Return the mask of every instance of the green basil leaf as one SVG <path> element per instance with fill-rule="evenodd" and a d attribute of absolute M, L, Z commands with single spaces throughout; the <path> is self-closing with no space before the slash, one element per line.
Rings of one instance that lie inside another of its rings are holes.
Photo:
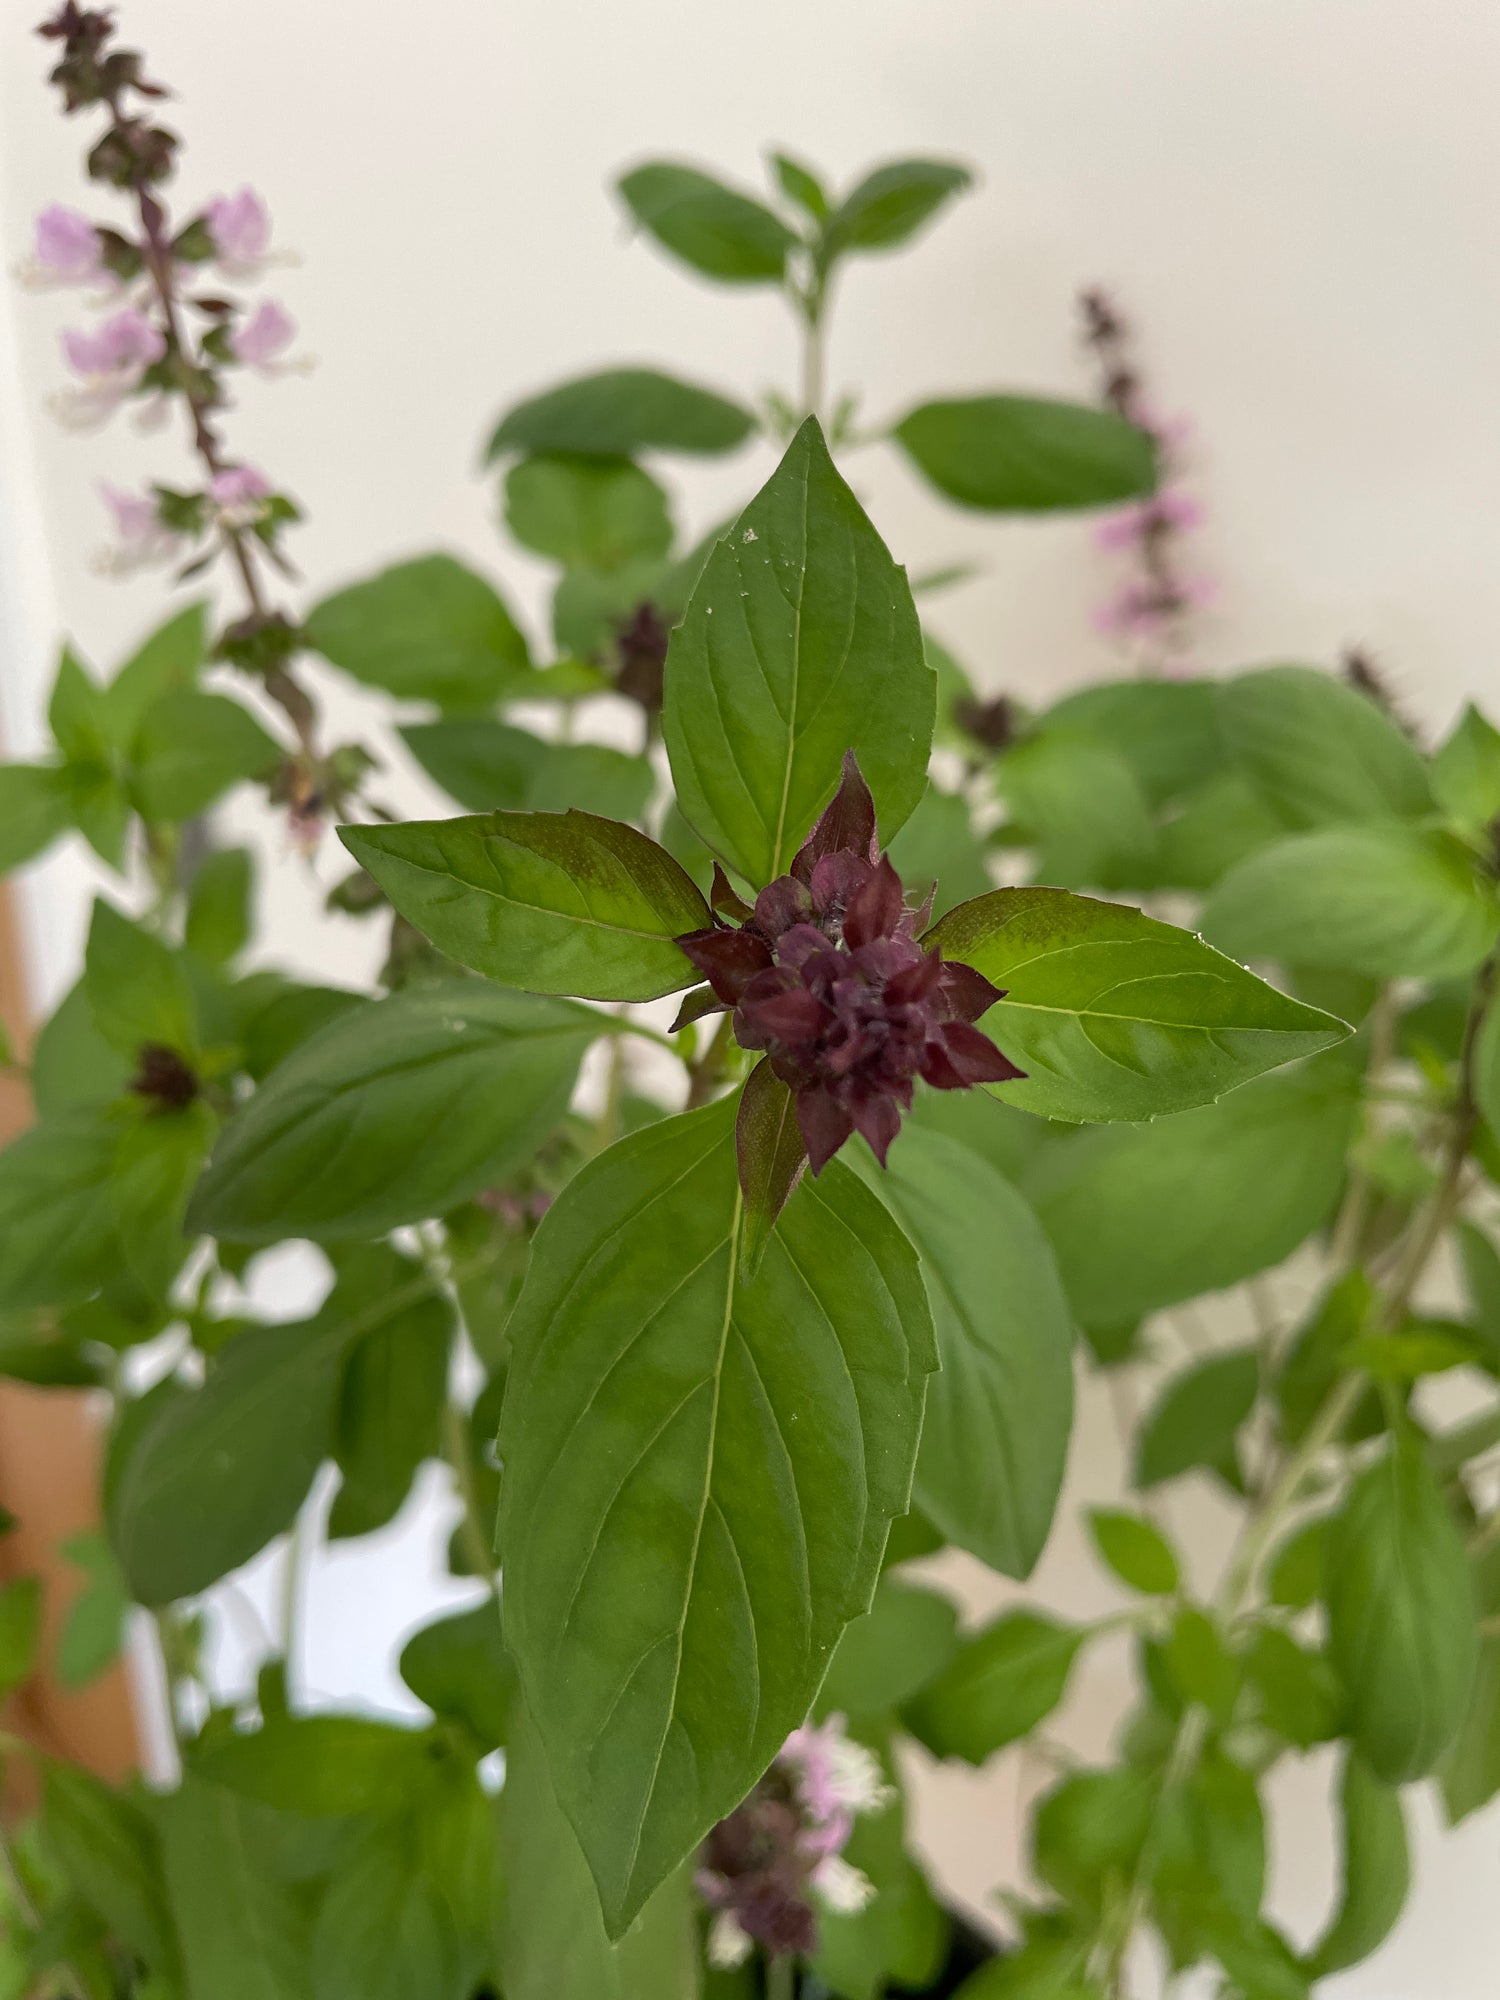
<path fill-rule="evenodd" d="M 871 252 L 894 248 L 912 239 L 949 199 L 973 185 L 970 170 L 954 163 L 916 158 L 891 161 L 869 171 L 839 204 L 825 225 L 822 254 L 828 261 L 851 251 Z"/>
<path fill-rule="evenodd" d="M 61 767 L 40 765 L 0 764 L 0 874 L 7 874 L 42 852 L 73 824 L 72 789 L 69 777 Z"/>
<path fill-rule="evenodd" d="M 70 1563 L 84 1570 L 86 1581 L 70 1604 L 58 1641 L 55 1664 L 58 1681 L 68 1689 L 85 1686 L 119 1659 L 125 1636 L 125 1624 L 129 1609 L 128 1586 L 105 1536 L 93 1530 L 67 1538 L 61 1548 Z"/>
<path fill-rule="evenodd" d="M 1224 877 L 1207 901 L 1200 919 L 1205 935 L 1235 954 L 1382 977 L 1444 978 L 1470 972 L 1488 954 L 1500 932 L 1500 902 L 1466 846 L 1451 834 L 1373 822 L 1296 834 L 1250 855 Z"/>
<path fill-rule="evenodd" d="M 183 822 L 202 813 L 236 783 L 269 774 L 286 754 L 246 709 L 227 696 L 188 689 L 165 693 L 145 712 L 132 744 L 130 786 L 138 810 L 147 821 Z"/>
<path fill-rule="evenodd" d="M 773 1071 L 768 1060 L 759 1061 L 741 1089 L 735 1136 L 738 1177 L 744 1208 L 744 1225 L 740 1252 L 743 1276 L 754 1277 L 777 1219 L 806 1165 L 807 1153 L 796 1118 L 792 1091 Z"/>
<path fill-rule="evenodd" d="M 189 1776 L 178 1789 L 156 1801 L 168 1897 L 180 1940 L 187 2000 L 311 2000 L 307 1900 L 278 1870 L 275 1842 L 262 1811 L 225 1789 Z"/>
<path fill-rule="evenodd" d="M 207 659 L 209 637 L 207 604 L 201 600 L 184 608 L 150 634 L 104 690 L 102 708 L 111 739 L 121 746 L 129 746 L 148 710 L 166 693 L 191 689 Z"/>
<path fill-rule="evenodd" d="M 1329 1529 L 1323 1581 L 1331 1655 L 1349 1691 L 1349 1734 L 1374 1775 L 1389 1784 L 1408 1783 L 1431 1772 L 1463 1723 L 1477 1662 L 1476 1616 L 1464 1544 L 1420 1443 L 1405 1435 L 1356 1478 Z"/>
<path fill-rule="evenodd" d="M 1007 750 L 997 762 L 994 779 L 1019 834 L 1036 849 L 1034 872 L 1039 881 L 1061 887 L 1121 888 L 1149 883 L 1156 873 L 1158 840 L 1145 793 L 1131 765 L 1117 749 L 1081 731 L 1046 729 Z"/>
<path fill-rule="evenodd" d="M 1306 1522 L 1286 1536 L 1272 1557 L 1267 1571 L 1267 1592 L 1271 1602 L 1289 1609 L 1304 1610 L 1318 1598 L 1322 1587 L 1326 1519 L 1319 1516 Z"/>
<path fill-rule="evenodd" d="M 51 1761 L 46 1769 L 42 1819 L 45 1843 L 70 1885 L 128 1949 L 139 1955 L 154 1974 L 169 1986 L 182 1978 L 175 1930 L 167 1898 L 160 1843 L 152 1823 L 138 1806 L 80 1767 Z"/>
<path fill-rule="evenodd" d="M 638 1921 L 616 1945 L 606 1933 L 588 1863 L 557 1799 L 537 1730 L 523 1704 L 518 1704 L 502 1799 L 503 1878 L 500 1965 L 506 2000 L 665 2000 L 665 1995 L 695 1995 L 700 1950 L 685 1869 L 678 1872 L 651 1897 Z"/>
<path fill-rule="evenodd" d="M 398 564 L 322 600 L 309 614 L 305 628 L 309 644 L 358 681 L 405 699 L 427 700 L 456 711 L 479 710 L 504 697 L 510 685 L 530 672 L 530 658 L 524 637 L 492 584 L 451 557 L 439 554 Z"/>
<path fill-rule="evenodd" d="M 407 1812 L 363 1824 L 338 1863 L 319 1905 L 312 1938 L 312 2000 L 464 2000 L 489 1986 L 492 1973 L 492 1908 L 500 1883 L 496 1813 L 470 1767 L 439 1770 L 437 1783 L 424 1786 Z"/>
<path fill-rule="evenodd" d="M 441 1213 L 526 1162 L 567 1109 L 583 1053 L 600 1028 L 598 1015 L 552 1000 L 498 991 L 467 981 L 443 981 L 342 1012 L 285 1058 L 226 1126 L 190 1211 L 194 1229 L 239 1242 L 270 1242 L 297 1235 L 331 1242 L 379 1234 L 395 1226 Z"/>
<path fill-rule="evenodd" d="M 1214 1105 L 1147 1125 L 1103 1127 L 1066 1136 L 1043 1149 L 1023 1182 L 1052 1245 L 1074 1310 L 1085 1326 L 1115 1327 L 1167 1305 L 1222 1289 L 1279 1263 L 1331 1216 L 1341 1194 L 1357 1108 L 1354 1080 L 1344 1068 L 1314 1066 L 1289 1076 L 1264 1079 Z"/>
<path fill-rule="evenodd" d="M 110 728 L 104 692 L 69 646 L 65 646 L 60 656 L 57 673 L 49 700 L 48 721 L 54 740 L 69 764 L 111 766 L 115 752 L 120 747 Z"/>
<path fill-rule="evenodd" d="M 362 1535 L 387 1524 L 402 1507 L 422 1462 L 441 1455 L 454 1324 L 451 1310 L 444 1299 L 432 1296 L 416 1301 L 359 1341 L 348 1357 L 335 1415 L 333 1454 L 343 1479 L 329 1513 L 328 1531 L 331 1538 Z"/>
<path fill-rule="evenodd" d="M 1104 682 L 1078 689 L 1056 703 L 1036 720 L 1039 732 L 1063 730 L 1072 734 L 1085 733 L 1113 748 L 1130 766 L 1153 808 L 1198 789 L 1221 772 L 1227 759 L 1220 736 L 1218 704 L 1222 683 L 1204 680 L 1137 679 Z"/>
<path fill-rule="evenodd" d="M 1084 1770 L 1065 1777 L 1037 1803 L 1031 1836 L 1035 1871 L 1042 1880 L 1085 1909 L 1100 1912 L 1108 1882 L 1130 1881 L 1155 1820 L 1159 1781 L 1156 1775 L 1121 1767 L 1109 1770 Z"/>
<path fill-rule="evenodd" d="M 323 1713 L 314 1715 L 272 1717 L 253 1730 L 217 1735 L 193 1747 L 189 1766 L 198 1777 L 265 1806 L 307 1817 L 332 1817 L 399 1808 L 433 1767 L 432 1742 L 426 1732 L 357 1715 Z"/>
<path fill-rule="evenodd" d="M 117 873 L 127 874 L 127 846 L 133 805 L 120 772 L 111 765 L 71 761 L 66 768 L 70 797 L 70 811 L 74 824 L 99 857 Z"/>
<path fill-rule="evenodd" d="M 36 1577 L 22 1577 L 0 1585 L 0 1700 L 8 1699 L 32 1674 L 38 1666 L 42 1627 L 43 1594 L 41 1580 Z"/>
<path fill-rule="evenodd" d="M 775 152 L 770 157 L 771 165 L 782 192 L 817 222 L 825 219 L 830 209 L 828 194 L 818 176 L 804 164 L 781 152 Z"/>
<path fill-rule="evenodd" d="M 207 854 L 192 875 L 183 937 L 188 949 L 209 966 L 225 967 L 243 951 L 252 933 L 253 859 L 248 849 L 222 847 Z"/>
<path fill-rule="evenodd" d="M 1485 1630 L 1480 1642 L 1478 1663 L 1464 1719 L 1439 1768 L 1444 1807 L 1450 1824 L 1457 1824 L 1500 1794 L 1500 1634 Z M 1488 1619 L 1500 1604 L 1500 1553 L 1493 1542 L 1475 1558 L 1472 1566 L 1476 1601 Z"/>
<path fill-rule="evenodd" d="M 656 783 L 649 759 L 597 744 L 547 742 L 507 724 L 485 717 L 411 725 L 398 732 L 417 761 L 457 802 L 470 812 L 504 810 L 561 812 L 583 799 L 598 817 L 634 821 L 641 819 Z"/>
<path fill-rule="evenodd" d="M 1163 1650 L 1164 1665 L 1182 1705 L 1196 1704 L 1208 1710 L 1217 1722 L 1226 1726 L 1233 1714 L 1241 1678 L 1240 1663 L 1230 1651 L 1217 1622 L 1197 1606 L 1185 1604 L 1177 1613 Z"/>
<path fill-rule="evenodd" d="M 134 1060 L 144 1045 L 156 1045 L 189 1055 L 197 1045 L 196 1007 L 189 977 L 178 955 L 157 937 L 102 899 L 95 899 L 85 957 L 84 985 L 97 1031 L 126 1060 Z"/>
<path fill-rule="evenodd" d="M 527 456 L 510 469 L 505 482 L 505 519 L 510 531 L 521 544 L 570 568 L 616 569 L 627 561 L 665 557 L 673 541 L 673 528 L 665 492 L 652 477 L 628 459 L 551 454 Z"/>
<path fill-rule="evenodd" d="M 1237 676 L 1220 689 L 1220 725 L 1229 754 L 1291 828 L 1305 828 L 1371 819 L 1420 817 L 1432 807 L 1424 761 L 1400 729 L 1367 697 L 1327 675 L 1301 666 L 1276 666 Z"/>
<path fill-rule="evenodd" d="M 188 1202 L 210 1148 L 218 1120 L 201 1097 L 180 1109 L 164 1107 L 127 1123 L 121 1132 L 114 1163 L 112 1196 L 116 1231 L 130 1269 L 151 1297 L 164 1300 L 191 1247 L 184 1229 Z"/>
<path fill-rule="evenodd" d="M 1259 1359 L 1253 1347 L 1213 1356 L 1182 1371 L 1164 1386 L 1142 1426 L 1137 1442 L 1134 1484 L 1145 1489 L 1199 1467 L 1216 1471 L 1237 1491 L 1244 1491 L 1237 1450 L 1238 1432 L 1254 1406 L 1259 1390 Z"/>
<path fill-rule="evenodd" d="M 1180 1587 L 1180 1570 L 1176 1554 L 1161 1532 L 1150 1522 L 1137 1515 L 1117 1510 L 1091 1509 L 1088 1518 L 1091 1536 L 1103 1561 L 1128 1587 L 1148 1594 L 1171 1595 Z"/>
<path fill-rule="evenodd" d="M 387 826 L 341 827 L 340 836 L 400 912 L 449 956 L 501 983 L 534 992 L 627 1000 L 651 999 L 693 984 L 698 975 L 674 940 L 711 922 L 708 906 L 681 867 L 646 835 L 616 822 L 572 809 L 564 814 L 499 812 L 477 817 Z"/>
<path fill-rule="evenodd" d="M 892 435 L 931 483 L 950 500 L 980 511 L 1039 512 L 1106 506 L 1152 492 L 1157 478 L 1156 448 L 1150 436 L 1111 411 L 1063 401 L 997 394 L 933 401 L 914 408 L 894 428 Z"/>
<path fill-rule="evenodd" d="M 859 1719 L 881 1717 L 908 1702 L 947 1667 L 957 1648 L 957 1612 L 951 1601 L 940 1593 L 882 1576 L 869 1611 L 849 1624 L 835 1650 L 816 1705 L 819 1714 L 841 1713 Z"/>
<path fill-rule="evenodd" d="M 1310 1954 L 1308 1970 L 1320 1980 L 1368 1958 L 1392 1932 L 1405 1905 L 1410 1884 L 1410 1858 L 1405 1819 L 1399 1792 L 1376 1778 L 1352 1749 L 1345 1756 L 1339 1794 L 1342 1863 L 1340 1902 L 1333 1922 Z"/>
<path fill-rule="evenodd" d="M 632 170 L 618 181 L 618 191 L 635 219 L 671 253 L 704 276 L 726 283 L 781 282 L 787 256 L 797 237 L 775 213 L 757 201 L 694 168 L 667 161 L 650 161 Z"/>
<path fill-rule="evenodd" d="M 630 459 L 647 450 L 713 456 L 737 449 L 757 426 L 751 412 L 717 393 L 649 368 L 612 369 L 573 380 L 517 404 L 501 419 L 488 444 L 487 463 L 512 452 L 561 453 Z"/>
<path fill-rule="evenodd" d="M 84 980 L 80 978 L 64 997 L 42 1029 L 32 1053 L 31 1081 L 37 1112 L 44 1120 L 53 1120 L 67 1113 L 109 1104 L 124 1093 L 134 1065 L 110 1046 L 97 1031 Z"/>
<path fill-rule="evenodd" d="M 940 1370 L 929 1388 L 914 1489 L 918 1504 L 947 1539 L 1008 1576 L 1029 1576 L 1047 1539 L 1061 1486 L 1073 1413 L 1072 1320 L 1049 1245 L 1028 1204 L 984 1158 L 944 1134 L 910 1125 L 893 1148 L 884 1172 L 860 1149 L 856 1169 L 886 1204 L 920 1257 L 938 1343 Z"/>
<path fill-rule="evenodd" d="M 1181 809 L 1159 828 L 1157 879 L 1161 886 L 1206 891 L 1213 888 L 1225 874 L 1254 853 L 1285 838 L 1286 827 L 1257 789 L 1238 771 L 1223 771 L 1184 799 Z"/>
<path fill-rule="evenodd" d="M 1077 1654 L 1088 1636 L 1086 1631 L 1026 1610 L 1006 1613 L 961 1642 L 952 1663 L 902 1712 L 908 1727 L 938 1757 L 958 1757 L 979 1767 L 996 1751 L 1028 1734 L 1062 1702 Z"/>
<path fill-rule="evenodd" d="M 814 419 L 798 431 L 776 471 L 723 539 L 715 544 L 668 654 L 663 728 L 681 809 L 688 821 L 739 875 L 757 887 L 785 872 L 799 844 L 838 785 L 844 754 L 853 748 L 876 801 L 883 838 L 889 841 L 925 791 L 936 694 L 907 582 L 831 459 Z"/>
<path fill-rule="evenodd" d="M 429 1293 L 431 1284 L 410 1262 L 384 1246 L 373 1246 L 350 1258 L 326 1303 L 310 1321 L 248 1329 L 229 1342 L 200 1391 L 176 1390 L 142 1412 L 112 1456 L 105 1494 L 110 1539 L 137 1601 L 154 1606 L 196 1593 L 248 1559 L 290 1525 L 331 1445 L 335 1401 L 346 1354 L 354 1342 Z"/>
<path fill-rule="evenodd" d="M 1304 1647 L 1278 1626 L 1261 1626 L 1244 1657 L 1245 1679 L 1259 1698 L 1259 1723 L 1304 1750 L 1339 1735 L 1343 1720 L 1343 1691 L 1331 1666 L 1322 1653 Z"/>
<path fill-rule="evenodd" d="M 0 1310 L 66 1304 L 86 1296 L 124 1264 L 124 1253 L 114 1229 L 113 1181 L 118 1129 L 96 1116 L 81 1111 L 50 1119 L 26 1132 L 0 1154 Z"/>
<path fill-rule="evenodd" d="M 1349 1034 L 1343 1023 L 1270 987 L 1197 937 L 1124 906 L 1080 897 L 1059 889 L 1001 889 L 951 910 L 926 936 L 947 957 L 973 966 L 1007 994 L 982 1020 L 986 1032 L 1028 1073 L 1024 1080 L 996 1087 L 1006 1100 L 1046 1116 L 1074 1121 L 1141 1120 L 1202 1105 L 1286 1062 L 1331 1047 Z"/>
<path fill-rule="evenodd" d="M 487 1749 L 510 1741 L 512 1715 L 518 1697 L 515 1668 L 503 1641 L 499 1611 L 492 1597 L 471 1609 L 455 1613 L 421 1628 L 408 1639 L 400 1655 L 399 1670 L 408 1689 L 439 1716 L 462 1722 Z"/>
<path fill-rule="evenodd" d="M 758 1777 L 811 1703 L 842 1629 L 870 1603 L 891 1519 L 907 1510 L 927 1373 L 937 1359 L 917 1258 L 873 1196 L 838 1161 L 792 1195 L 753 1281 L 737 1271 L 743 1224 L 732 1141 L 733 1099 L 652 1126 L 609 1149 L 569 1184 L 542 1222 L 510 1329 L 514 1355 L 501 1424 L 506 1627 L 561 1801 L 590 1860 L 610 1933 L 620 1935 L 649 1896 Z"/>
<path fill-rule="evenodd" d="M 1439 808 L 1451 824 L 1468 837 L 1481 837 L 1500 816 L 1500 733 L 1470 704 L 1431 762 L 1431 788 Z"/>

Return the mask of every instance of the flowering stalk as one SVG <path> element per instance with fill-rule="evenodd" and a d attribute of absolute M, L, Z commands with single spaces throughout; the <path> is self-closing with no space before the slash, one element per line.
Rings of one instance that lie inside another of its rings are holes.
<path fill-rule="evenodd" d="M 278 365 L 294 329 L 283 308 L 266 300 L 237 325 L 235 302 L 214 296 L 185 298 L 180 288 L 182 271 L 213 260 L 231 278 L 254 277 L 268 260 L 269 218 L 252 190 L 221 198 L 175 234 L 157 189 L 172 174 L 179 139 L 147 114 L 165 90 L 143 77 L 140 53 L 115 46 L 113 14 L 67 3 L 37 31 L 62 49 L 50 80 L 59 87 L 67 114 L 102 105 L 110 122 L 88 155 L 88 173 L 132 198 L 140 229 L 134 239 L 56 206 L 39 218 L 31 281 L 56 284 L 112 282 L 114 295 L 141 278 L 148 289 L 142 302 L 124 304 L 95 332 L 64 335 L 65 354 L 84 385 L 63 408 L 76 419 L 99 422 L 125 399 L 151 390 L 180 397 L 188 414 L 191 443 L 204 469 L 205 489 L 194 496 L 156 487 L 154 502 L 110 490 L 106 495 L 126 550 L 118 569 L 172 554 L 182 538 L 211 533 L 234 564 L 246 609 L 220 638 L 222 657 L 258 675 L 297 731 L 301 779 L 289 787 L 300 799 L 319 788 L 315 705 L 289 666 L 298 644 L 297 622 L 270 601 L 259 567 L 262 560 L 281 564 L 276 535 L 298 512 L 259 472 L 228 458 L 216 422 L 225 400 L 219 369 L 232 362 L 269 372 Z M 188 304 L 212 322 L 208 333 L 196 340 L 185 323 Z"/>
<path fill-rule="evenodd" d="M 1132 348 L 1130 327 L 1106 292 L 1096 288 L 1082 294 L 1083 342 L 1099 363 L 1104 405 L 1154 438 L 1162 474 L 1156 492 L 1115 512 L 1097 531 L 1099 548 L 1128 558 L 1132 573 L 1096 612 L 1099 629 L 1136 650 L 1141 672 L 1162 672 L 1182 665 L 1187 646 L 1189 616 L 1214 594 L 1211 580 L 1182 566 L 1181 540 L 1202 523 L 1202 505 L 1182 487 L 1179 460 L 1185 425 L 1162 417 L 1147 399 Z"/>

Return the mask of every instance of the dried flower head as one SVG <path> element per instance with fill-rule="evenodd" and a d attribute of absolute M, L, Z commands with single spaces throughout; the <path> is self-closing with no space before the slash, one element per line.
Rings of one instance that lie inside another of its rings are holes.
<path fill-rule="evenodd" d="M 795 1094 L 797 1122 L 815 1175 L 857 1129 L 883 1164 L 918 1076 L 939 1089 L 962 1089 L 1023 1074 L 972 1024 L 1003 996 L 985 977 L 917 942 L 927 912 L 908 907 L 897 871 L 879 850 L 873 798 L 850 751 L 839 790 L 784 875 L 765 887 L 749 907 L 717 873 L 712 901 L 722 923 L 677 940 L 707 978 L 714 997 L 689 996 L 690 1015 L 733 1009 L 733 1032 L 742 1048 L 765 1053 L 773 1071 Z"/>

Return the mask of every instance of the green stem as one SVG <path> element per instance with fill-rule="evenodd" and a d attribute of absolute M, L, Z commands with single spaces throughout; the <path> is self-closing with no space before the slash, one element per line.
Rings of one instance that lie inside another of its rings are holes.
<path fill-rule="evenodd" d="M 453 1473 L 463 1509 L 461 1528 L 465 1550 L 474 1573 L 484 1581 L 495 1601 L 499 1601 L 498 1579 L 491 1548 L 490 1536 L 479 1504 L 476 1469 L 472 1453 L 468 1416 L 457 1404 L 449 1402 L 444 1414 L 444 1449 Z"/>
<path fill-rule="evenodd" d="M 795 1961 L 791 1956 L 779 1954 L 767 1959 L 765 1977 L 765 2000 L 794 2000 L 796 1989 Z"/>

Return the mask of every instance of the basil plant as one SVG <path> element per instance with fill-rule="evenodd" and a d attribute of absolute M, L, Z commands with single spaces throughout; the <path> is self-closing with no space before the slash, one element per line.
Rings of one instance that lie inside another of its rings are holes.
<path fill-rule="evenodd" d="M 107 677 L 63 649 L 44 760 L 0 768 L 0 864 L 80 835 L 108 871 L 77 983 L 12 1067 L 30 1083 L 36 1122 L 0 1156 L 0 1375 L 109 1404 L 97 1531 L 67 1545 L 82 1580 L 54 1642 L 34 1577 L 0 1589 L 0 1686 L 101 1674 L 131 1628 L 161 1655 L 175 1748 L 170 1775 L 115 1786 L 6 1735 L 6 1760 L 34 1765 L 40 1808 L 6 1835 L 0 1992 L 114 2000 L 845 2000 L 962 1992 L 968 2000 L 1115 2000 L 1202 1965 L 1227 1997 L 1299 2000 L 1389 1934 L 1408 1888 L 1404 1787 L 1433 1779 L 1455 1821 L 1500 1791 L 1500 1519 L 1488 1470 L 1500 1438 L 1500 1014 L 1495 1013 L 1500 736 L 1473 708 L 1429 755 L 1373 674 L 1282 663 L 1206 680 L 1175 655 L 1194 598 L 1171 553 L 1188 520 L 1170 429 L 1151 415 L 1115 309 L 1090 294 L 1085 327 L 1105 371 L 1098 405 L 1001 393 L 928 400 L 874 427 L 824 391 L 831 300 L 864 258 L 908 245 L 969 182 L 946 161 L 887 162 L 842 195 L 781 155 L 766 199 L 674 162 L 638 164 L 618 190 L 641 229 L 704 280 L 782 292 L 803 342 L 799 390 L 752 404 L 648 368 L 607 369 L 516 402 L 491 436 L 509 534 L 556 569 L 550 633 L 526 634 L 494 582 L 446 554 L 422 554 L 293 609 L 285 547 L 301 508 L 228 441 L 236 376 L 284 372 L 296 327 L 261 287 L 277 256 L 253 189 L 171 210 L 179 150 L 142 56 L 72 0 L 40 29 L 108 218 L 47 209 L 28 276 L 91 293 L 97 318 L 67 335 L 63 416 L 92 426 L 126 403 L 180 418 L 188 451 L 172 484 L 109 494 L 117 566 L 214 581 Z M 1106 509 L 1106 542 L 1141 562 L 1119 616 L 1145 667 L 1036 709 L 973 690 L 845 477 L 851 454 L 885 444 L 956 506 L 999 514 Z M 448 1566 L 472 1600 L 411 1632 L 398 1661 L 412 1710 L 385 1718 L 320 1697 L 297 1667 L 309 1538 L 364 1538 L 394 1521 L 433 1462 L 453 1493 Z M 1117 1609 L 1072 1622 L 1021 1595 L 988 1623 L 961 1620 L 951 1551 L 1024 1584 L 1052 1530 L 1080 1373 L 1121 1388 L 1131 1491 L 1086 1524 Z M 925 1758 L 983 1766 L 1018 1744 L 1051 1775 L 1030 1808 L 1028 1875 L 984 1916 L 961 1912 L 907 1840 L 905 1790 Z M 270 966 L 256 946 L 253 855 L 216 840 L 214 808 L 235 786 L 260 786 L 278 830 L 331 873 L 329 925 L 382 932 L 375 990 L 316 985 Z M 1341 1888 L 1318 1935 L 1290 1936 L 1267 1915 L 1264 1780 L 1283 1760 L 1332 1756 Z M 776 447 L 771 475 L 699 546 L 679 546 L 661 465 L 759 437 Z M 1108 1760 L 1082 1765 L 1049 1727 L 1090 1647 L 1132 1647 L 1137 1697 Z M 239 1569 L 285 1537 L 287 1591 L 252 1684 L 221 1666 Z M 1160 1502 L 1175 1481 L 1216 1484 L 1238 1519 L 1220 1575 L 1191 1572 Z M 316 695 L 330 670 L 388 697 L 400 744 L 330 741 Z M 270 1317 L 257 1260 L 289 1242 L 319 1247 L 327 1293 L 309 1317 Z M 413 758 L 458 810 L 405 822 L 380 802 L 391 755 Z M 1462 1289 L 1434 1305 L 1428 1270 L 1451 1256 Z"/>

